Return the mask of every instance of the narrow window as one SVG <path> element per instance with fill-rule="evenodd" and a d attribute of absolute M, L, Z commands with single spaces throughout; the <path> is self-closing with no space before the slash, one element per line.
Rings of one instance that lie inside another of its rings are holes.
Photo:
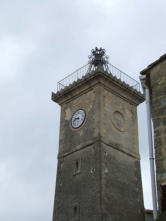
<path fill-rule="evenodd" d="M 73 175 L 75 175 L 79 173 L 80 173 L 81 165 L 81 161 L 82 160 L 78 159 L 74 161 L 74 171 Z"/>
<path fill-rule="evenodd" d="M 80 204 L 77 203 L 73 204 L 73 206 L 72 210 L 74 210 L 72 212 L 73 216 L 73 220 L 79 220 L 79 205 Z"/>
<path fill-rule="evenodd" d="M 162 213 L 166 211 L 166 184 L 162 185 L 161 186 L 161 211 Z"/>
<path fill-rule="evenodd" d="M 79 169 L 79 163 L 80 162 L 76 161 L 76 171 L 80 170 Z"/>
<path fill-rule="evenodd" d="M 77 217 L 78 209 L 76 205 L 73 207 L 73 216 L 76 217 Z"/>

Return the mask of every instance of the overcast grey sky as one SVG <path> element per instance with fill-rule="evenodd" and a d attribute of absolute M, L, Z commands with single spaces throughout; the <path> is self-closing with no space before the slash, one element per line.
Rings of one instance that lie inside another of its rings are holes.
<path fill-rule="evenodd" d="M 149 64 L 165 53 L 166 43 L 166 12 L 166 0 L 160 0 L 69 0 L 32 0 L 27 1 L 17 0 L 0 1 L 0 98 L 1 102 L 0 115 L 0 221 L 50 221 L 52 216 L 56 174 L 58 142 L 59 136 L 59 122 L 60 110 L 59 106 L 51 101 L 51 91 L 56 91 L 56 85 L 59 80 L 74 70 L 87 63 L 90 50 L 96 46 L 105 48 L 110 58 L 110 62 L 131 76 L 138 80 L 139 72 Z M 147 150 L 147 134 L 145 105 L 141 104 L 138 109 L 139 133 L 145 204 L 145 208 L 152 208 L 151 202 Z"/>

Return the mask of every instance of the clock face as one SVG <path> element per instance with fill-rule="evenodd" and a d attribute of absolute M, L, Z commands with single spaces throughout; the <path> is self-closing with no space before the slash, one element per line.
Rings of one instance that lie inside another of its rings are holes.
<path fill-rule="evenodd" d="M 79 128 L 83 123 L 85 119 L 86 115 L 84 110 L 80 109 L 78 110 L 73 114 L 71 123 L 73 128 Z"/>

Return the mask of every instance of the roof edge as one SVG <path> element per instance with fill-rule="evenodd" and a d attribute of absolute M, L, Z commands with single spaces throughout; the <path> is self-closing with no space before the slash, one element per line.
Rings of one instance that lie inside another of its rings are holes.
<path fill-rule="evenodd" d="M 148 72 L 155 66 L 161 62 L 166 59 L 166 54 L 163 54 L 161 57 L 149 65 L 139 73 L 142 75 L 147 74 L 147 72 Z"/>

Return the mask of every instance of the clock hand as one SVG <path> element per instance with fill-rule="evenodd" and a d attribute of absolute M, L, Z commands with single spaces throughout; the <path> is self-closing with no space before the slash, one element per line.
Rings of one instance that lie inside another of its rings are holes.
<path fill-rule="evenodd" d="M 79 120 L 81 118 L 77 117 L 76 116 L 75 120 Z"/>
<path fill-rule="evenodd" d="M 79 117 L 75 118 L 74 117 L 73 123 L 78 121 L 76 120 L 79 120 Z"/>

